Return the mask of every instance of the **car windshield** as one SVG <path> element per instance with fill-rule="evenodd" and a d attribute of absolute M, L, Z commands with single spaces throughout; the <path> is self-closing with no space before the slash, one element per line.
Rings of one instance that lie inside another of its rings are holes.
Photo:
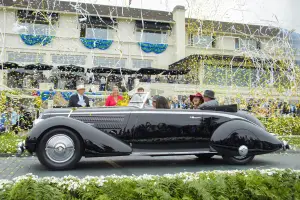
<path fill-rule="evenodd" d="M 140 108 L 144 106 L 148 96 L 148 93 L 137 93 L 133 94 L 133 95 L 129 103 L 129 106 L 135 106 L 140 107 Z"/>

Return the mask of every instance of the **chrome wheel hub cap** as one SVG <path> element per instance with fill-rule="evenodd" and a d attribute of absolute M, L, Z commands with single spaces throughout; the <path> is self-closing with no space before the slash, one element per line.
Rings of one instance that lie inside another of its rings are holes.
<path fill-rule="evenodd" d="M 46 152 L 47 157 L 52 161 L 56 163 L 63 163 L 69 161 L 73 156 L 75 151 L 74 144 L 73 140 L 68 136 L 63 134 L 59 134 L 51 137 L 47 142 L 45 150 Z"/>
<path fill-rule="evenodd" d="M 247 146 L 243 145 L 239 147 L 239 152 L 240 156 L 246 156 L 248 154 L 248 150 Z"/>
<path fill-rule="evenodd" d="M 243 145 L 239 147 L 238 151 L 240 156 L 234 156 L 234 158 L 241 160 L 247 157 L 248 151 L 248 147 L 244 145 Z"/>

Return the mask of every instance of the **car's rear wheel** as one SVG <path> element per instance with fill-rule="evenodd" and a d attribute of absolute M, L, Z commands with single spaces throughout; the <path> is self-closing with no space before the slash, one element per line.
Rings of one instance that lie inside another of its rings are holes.
<path fill-rule="evenodd" d="M 76 134 L 72 131 L 68 129 L 64 128 L 55 128 L 46 133 L 41 139 L 38 145 L 36 152 L 38 158 L 41 163 L 48 168 L 54 170 L 63 170 L 73 168 L 80 160 L 83 154 L 83 146 L 81 141 Z"/>
<path fill-rule="evenodd" d="M 194 155 L 200 160 L 207 160 L 211 159 L 214 155 L 215 154 L 196 154 L 198 155 Z"/>
<path fill-rule="evenodd" d="M 239 165 L 244 165 L 250 163 L 254 158 L 254 156 L 222 156 L 224 160 L 230 164 Z"/>

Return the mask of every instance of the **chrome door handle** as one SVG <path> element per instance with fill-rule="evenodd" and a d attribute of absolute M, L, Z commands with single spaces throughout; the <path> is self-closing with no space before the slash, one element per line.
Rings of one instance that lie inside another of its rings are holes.
<path fill-rule="evenodd" d="M 200 117 L 190 116 L 191 119 L 202 119 L 202 117 Z"/>

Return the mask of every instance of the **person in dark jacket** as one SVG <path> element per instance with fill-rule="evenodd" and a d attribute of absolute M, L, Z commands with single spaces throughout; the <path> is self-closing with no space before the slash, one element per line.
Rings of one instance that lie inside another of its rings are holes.
<path fill-rule="evenodd" d="M 215 99 L 215 95 L 214 91 L 209 90 L 205 90 L 207 91 L 204 91 L 204 95 L 202 96 L 204 96 L 203 100 L 204 98 L 204 103 L 200 105 L 199 109 L 200 108 L 211 107 L 219 106 L 219 104 L 217 100 Z"/>
<path fill-rule="evenodd" d="M 72 95 L 70 98 L 68 107 L 90 107 L 89 103 L 89 99 L 88 97 L 84 95 L 85 89 L 84 85 L 78 85 L 77 88 L 77 94 Z"/>

